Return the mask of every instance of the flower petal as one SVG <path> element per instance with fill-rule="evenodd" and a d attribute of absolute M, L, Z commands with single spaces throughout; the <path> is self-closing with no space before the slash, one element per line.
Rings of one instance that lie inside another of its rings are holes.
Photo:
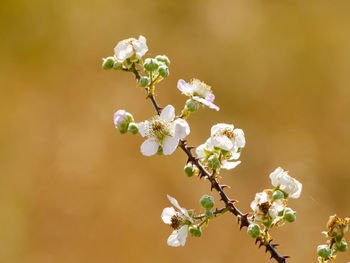
<path fill-rule="evenodd" d="M 185 245 L 188 232 L 188 226 L 186 225 L 177 230 L 174 230 L 167 240 L 167 244 L 170 246 L 176 247 L 180 246 L 184 246 Z"/>
<path fill-rule="evenodd" d="M 191 86 L 186 82 L 182 79 L 181 79 L 179 80 L 178 80 L 177 84 L 177 88 L 184 94 L 189 96 L 193 94 L 193 91 Z"/>
<path fill-rule="evenodd" d="M 197 96 L 193 96 L 195 97 L 191 97 L 195 100 L 208 107 L 212 109 L 214 109 L 218 111 L 219 111 L 220 108 L 211 102 L 203 98 Z"/>
<path fill-rule="evenodd" d="M 140 59 L 141 59 L 141 57 L 145 55 L 148 50 L 148 48 L 146 42 L 146 38 L 142 36 L 139 36 L 139 39 L 134 41 L 133 42 L 133 46 L 135 50 L 137 58 Z"/>
<path fill-rule="evenodd" d="M 224 150 L 228 151 L 232 150 L 233 146 L 233 144 L 231 140 L 227 137 L 222 135 L 223 136 L 219 135 L 217 136 L 213 136 L 212 138 L 212 142 L 214 146 Z"/>
<path fill-rule="evenodd" d="M 167 105 L 162 111 L 160 115 L 160 118 L 165 121 L 170 122 L 174 120 L 175 116 L 175 110 L 173 106 L 171 105 Z"/>
<path fill-rule="evenodd" d="M 176 137 L 180 139 L 184 139 L 190 132 L 190 128 L 186 120 L 180 118 L 174 121 L 175 127 L 175 133 L 174 137 Z"/>
<path fill-rule="evenodd" d="M 176 207 L 182 214 L 189 218 L 189 217 L 188 213 L 186 209 L 181 207 L 176 199 L 172 197 L 169 195 L 167 195 L 168 200 L 170 201 L 172 205 Z"/>
<path fill-rule="evenodd" d="M 141 150 L 142 154 L 146 156 L 151 156 L 158 152 L 159 143 L 157 139 L 155 138 L 149 138 L 143 142 L 141 146 Z"/>
<path fill-rule="evenodd" d="M 165 224 L 171 224 L 171 219 L 174 215 L 178 214 L 177 213 L 173 207 L 166 207 L 168 208 L 164 208 L 164 209 L 161 216 L 162 219 Z"/>
<path fill-rule="evenodd" d="M 240 161 L 232 162 L 226 161 L 225 160 L 222 164 L 221 168 L 229 170 L 234 168 L 240 164 L 242 162 Z"/>
<path fill-rule="evenodd" d="M 148 121 L 143 122 L 139 123 L 139 132 L 143 138 L 144 137 L 147 136 L 148 126 Z"/>
<path fill-rule="evenodd" d="M 233 132 L 234 132 L 235 136 L 235 145 L 239 148 L 244 148 L 244 147 L 246 143 L 246 142 L 243 130 L 241 129 L 236 128 Z"/>
<path fill-rule="evenodd" d="M 117 44 L 115 48 L 114 47 L 115 56 L 119 61 L 123 61 L 132 56 L 134 52 L 133 47 L 129 42 L 133 40 L 131 39 L 128 39 L 121 41 Z"/>
<path fill-rule="evenodd" d="M 165 155 L 169 155 L 173 153 L 176 149 L 179 143 L 179 138 L 175 137 L 165 136 L 162 143 L 163 149 L 163 154 Z"/>

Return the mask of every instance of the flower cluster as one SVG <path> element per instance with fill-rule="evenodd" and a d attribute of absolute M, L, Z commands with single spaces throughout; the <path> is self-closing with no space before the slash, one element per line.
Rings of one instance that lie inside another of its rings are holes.
<path fill-rule="evenodd" d="M 243 214 L 235 205 L 235 200 L 229 198 L 224 190 L 226 186 L 219 183 L 221 169 L 233 169 L 240 163 L 239 159 L 246 142 L 244 133 L 242 129 L 235 128 L 232 124 L 219 123 L 211 127 L 210 136 L 205 142 L 196 148 L 196 157 L 191 150 L 196 147 L 187 146 L 187 141 L 183 140 L 190 134 L 190 127 L 186 120 L 190 115 L 204 106 L 218 111 L 219 107 L 214 104 L 215 97 L 210 86 L 197 79 L 192 79 L 189 83 L 182 79 L 178 80 L 177 87 L 187 98 L 180 116 L 176 117 L 175 110 L 172 105 L 168 105 L 163 109 L 157 103 L 155 97 L 155 85 L 169 76 L 170 59 L 164 55 L 158 55 L 153 58 L 142 59 L 148 50 L 147 42 L 145 37 L 141 36 L 137 39 L 131 38 L 119 42 L 114 49 L 114 55 L 103 59 L 102 68 L 132 73 L 135 77 L 137 83 L 145 92 L 155 108 L 157 115 L 143 121 L 135 122 L 134 117 L 124 110 L 118 110 L 114 115 L 114 124 L 121 134 L 129 132 L 133 134 L 140 134 L 145 139 L 140 148 L 142 155 L 151 156 L 157 153 L 161 155 L 170 155 L 179 147 L 186 153 L 188 160 L 183 170 L 187 176 L 199 175 L 209 181 L 212 189 L 218 192 L 224 204 L 223 208 L 213 210 L 215 204 L 213 196 L 203 195 L 200 199 L 200 205 L 205 209 L 203 213 L 197 214 L 180 206 L 176 199 L 168 195 L 168 199 L 174 207 L 166 207 L 161 214 L 162 221 L 171 227 L 172 231 L 167 241 L 169 246 L 177 247 L 185 245 L 188 233 L 195 237 L 201 237 L 203 227 L 208 226 L 209 222 L 225 212 L 229 212 L 238 218 L 241 227 L 248 227 L 247 233 L 267 249 L 277 262 L 286 262 L 287 257 L 279 254 L 276 249 L 276 244 L 272 244 L 269 229 L 281 226 L 286 222 L 294 222 L 296 218 L 295 211 L 288 207 L 289 198 L 298 199 L 302 190 L 302 184 L 288 175 L 288 172 L 279 167 L 269 175 L 274 189 L 266 189 L 255 195 L 255 199 L 251 203 L 252 213 Z M 342 219 L 334 215 L 330 219 L 327 225 L 327 244 L 318 246 L 319 262 L 328 262 L 334 260 L 337 252 L 346 251 L 348 247 L 344 237 L 350 222 L 349 218 Z"/>
<path fill-rule="evenodd" d="M 326 236 L 327 240 L 327 244 L 317 246 L 317 252 L 319 257 L 318 260 L 320 263 L 329 262 L 333 261 L 336 257 L 337 252 L 344 252 L 348 250 L 348 245 L 345 239 L 344 234 L 348 231 L 350 220 L 350 218 L 341 218 L 335 215 L 332 216 L 331 215 L 327 224 L 327 231 L 321 232 Z"/>
<path fill-rule="evenodd" d="M 262 236 L 264 240 L 269 240 L 268 230 L 271 228 L 283 225 L 285 221 L 290 222 L 295 222 L 295 213 L 292 209 L 287 207 L 288 198 L 299 198 L 302 190 L 302 185 L 300 182 L 288 175 L 288 173 L 281 168 L 279 166 L 275 171 L 270 174 L 271 183 L 276 188 L 272 189 L 266 189 L 262 192 L 256 194 L 255 198 L 251 203 L 251 208 L 253 213 L 250 219 L 253 223 L 248 230 L 248 234 L 255 238 Z"/>

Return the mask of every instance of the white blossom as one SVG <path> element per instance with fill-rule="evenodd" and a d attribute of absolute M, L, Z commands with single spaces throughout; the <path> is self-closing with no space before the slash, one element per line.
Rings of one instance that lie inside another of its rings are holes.
<path fill-rule="evenodd" d="M 141 58 L 148 50 L 148 48 L 146 42 L 146 38 L 141 35 L 138 40 L 134 38 L 131 38 L 123 40 L 118 43 L 114 49 L 115 55 L 115 57 L 117 60 L 122 62 L 129 58 L 136 56 L 137 59 L 141 59 Z"/>
<path fill-rule="evenodd" d="M 179 211 L 177 211 L 172 207 L 168 207 L 163 210 L 161 217 L 164 223 L 170 225 L 174 229 L 167 241 L 167 244 L 174 247 L 183 246 L 185 245 L 188 232 L 188 224 L 193 224 L 193 219 L 189 215 L 187 210 L 179 205 L 176 199 L 168 195 L 167 196 L 172 205 Z"/>
<path fill-rule="evenodd" d="M 267 190 L 262 192 L 258 193 L 255 195 L 255 199 L 252 201 L 250 206 L 254 213 L 254 217 L 257 222 L 263 222 L 267 220 L 278 220 L 278 214 L 284 210 L 286 205 L 286 201 L 283 199 L 281 199 L 271 202 L 271 198 Z"/>
<path fill-rule="evenodd" d="M 302 185 L 300 182 L 288 175 L 288 172 L 283 170 L 281 167 L 278 167 L 270 175 L 271 182 L 274 187 L 277 187 L 282 191 L 288 194 L 290 198 L 295 198 L 293 199 L 299 198 L 302 190 Z"/>
<path fill-rule="evenodd" d="M 182 79 L 181 78 L 178 82 L 177 86 L 180 91 L 185 95 L 190 97 L 194 100 L 212 109 L 219 110 L 219 107 L 214 104 L 215 95 L 213 94 L 210 86 L 201 81 L 197 79 L 192 79 L 190 83 L 188 83 Z"/>
<path fill-rule="evenodd" d="M 152 119 L 148 121 L 143 122 L 139 124 L 139 131 L 142 137 L 147 137 L 146 141 L 141 145 L 141 151 L 143 155 L 148 156 L 154 155 L 158 150 L 159 146 L 162 146 L 164 155 L 169 155 L 173 153 L 176 149 L 179 143 L 179 140 L 183 139 L 190 133 L 190 129 L 188 124 L 185 120 L 181 118 L 174 120 L 175 116 L 175 111 L 173 105 L 168 105 L 161 112 L 160 116 L 156 116 Z"/>

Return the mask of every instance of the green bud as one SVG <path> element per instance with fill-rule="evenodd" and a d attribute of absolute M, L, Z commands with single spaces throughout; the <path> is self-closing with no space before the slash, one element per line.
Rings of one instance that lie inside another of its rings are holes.
<path fill-rule="evenodd" d="M 318 255 L 324 259 L 330 258 L 328 257 L 331 255 L 332 251 L 329 247 L 328 245 L 320 245 L 317 247 L 317 251 Z"/>
<path fill-rule="evenodd" d="M 197 112 L 200 106 L 199 103 L 191 99 L 188 99 L 186 102 L 186 109 L 187 107 L 188 111 L 193 112 Z"/>
<path fill-rule="evenodd" d="M 248 235 L 252 237 L 253 238 L 257 238 L 260 234 L 260 229 L 259 225 L 255 224 L 250 224 L 248 227 L 247 231 Z"/>
<path fill-rule="evenodd" d="M 205 211 L 205 216 L 209 218 L 210 218 L 214 217 L 214 213 L 210 210 L 209 209 Z"/>
<path fill-rule="evenodd" d="M 130 123 L 130 122 L 134 122 L 134 118 L 133 118 L 132 114 L 131 114 L 127 112 L 126 114 L 127 118 L 127 122 Z"/>
<path fill-rule="evenodd" d="M 190 163 L 189 163 L 185 165 L 184 169 L 185 173 L 188 177 L 192 177 L 194 174 L 193 165 Z"/>
<path fill-rule="evenodd" d="M 139 82 L 141 87 L 146 87 L 150 82 L 149 78 L 144 76 L 141 77 Z"/>
<path fill-rule="evenodd" d="M 164 55 L 159 55 L 155 57 L 156 59 L 157 60 L 164 63 L 167 67 L 168 66 L 170 65 L 170 61 L 168 57 Z"/>
<path fill-rule="evenodd" d="M 346 241 L 342 241 L 338 243 L 336 243 L 336 245 L 337 251 L 342 252 L 346 252 L 348 250 L 348 246 Z"/>
<path fill-rule="evenodd" d="M 128 130 L 128 125 L 130 124 L 126 121 L 124 120 L 120 120 L 118 124 L 119 124 L 119 130 L 121 134 L 125 134 Z"/>
<path fill-rule="evenodd" d="M 280 191 L 280 190 L 276 190 L 274 191 L 272 196 L 273 200 L 276 200 L 284 198 L 284 196 L 283 192 Z"/>
<path fill-rule="evenodd" d="M 200 200 L 200 204 L 201 204 L 203 208 L 208 209 L 210 209 L 214 207 L 215 203 L 214 198 L 211 196 L 205 194 L 205 195 L 202 196 Z"/>
<path fill-rule="evenodd" d="M 164 78 L 165 78 L 169 76 L 169 71 L 168 67 L 164 66 L 160 66 L 158 70 L 160 76 Z"/>
<path fill-rule="evenodd" d="M 137 134 L 138 132 L 138 125 L 136 123 L 132 122 L 130 124 L 129 122 L 128 130 L 133 134 Z"/>
<path fill-rule="evenodd" d="M 220 166 L 220 162 L 215 155 L 211 155 L 208 159 L 208 167 L 213 168 L 211 169 L 216 169 Z"/>
<path fill-rule="evenodd" d="M 159 66 L 158 61 L 154 59 L 148 58 L 147 58 L 144 63 L 143 65 L 146 70 L 151 72 L 157 70 Z"/>
<path fill-rule="evenodd" d="M 113 68 L 114 62 L 115 62 L 114 57 L 106 57 L 108 58 L 104 58 L 103 61 L 102 66 L 104 70 L 105 68 L 105 70 Z"/>
<path fill-rule="evenodd" d="M 123 66 L 123 63 L 118 61 L 116 61 L 113 66 L 113 69 L 116 70 L 122 70 Z"/>
<path fill-rule="evenodd" d="M 286 208 L 284 212 L 284 219 L 289 222 L 294 222 L 296 218 L 295 213 L 292 209 L 288 208 Z"/>
<path fill-rule="evenodd" d="M 192 236 L 196 237 L 200 237 L 202 234 L 202 233 L 201 229 L 194 226 L 190 226 L 192 227 L 189 227 L 189 231 Z"/>

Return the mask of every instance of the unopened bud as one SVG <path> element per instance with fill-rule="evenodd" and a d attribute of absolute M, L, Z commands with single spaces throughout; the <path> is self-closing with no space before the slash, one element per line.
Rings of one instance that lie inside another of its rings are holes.
<path fill-rule="evenodd" d="M 209 218 L 212 218 L 214 215 L 214 213 L 210 210 L 209 209 L 205 211 L 205 216 Z"/>
<path fill-rule="evenodd" d="M 320 245 L 317 247 L 317 251 L 318 255 L 324 259 L 330 258 L 329 257 L 332 252 L 332 251 L 329 247 L 328 245 Z"/>
<path fill-rule="evenodd" d="M 273 200 L 276 200 L 284 198 L 284 194 L 279 190 L 276 190 L 274 191 L 272 196 Z"/>
<path fill-rule="evenodd" d="M 133 134 L 137 134 L 138 132 L 138 125 L 136 123 L 132 122 L 130 124 L 129 122 L 128 130 Z"/>
<path fill-rule="evenodd" d="M 147 71 L 151 72 L 157 70 L 159 66 L 158 61 L 154 59 L 148 58 L 147 58 L 144 63 L 143 65 L 146 70 Z"/>
<path fill-rule="evenodd" d="M 192 236 L 196 237 L 200 237 L 202 233 L 201 229 L 196 227 L 197 226 L 191 226 L 190 228 L 189 226 L 189 231 Z"/>
<path fill-rule="evenodd" d="M 160 66 L 158 70 L 160 76 L 164 78 L 165 78 L 169 76 L 169 70 L 167 66 Z"/>
<path fill-rule="evenodd" d="M 143 76 L 141 77 L 139 82 L 141 87 L 146 87 L 149 83 L 150 81 L 148 77 Z"/>
<path fill-rule="evenodd" d="M 194 174 L 193 165 L 190 163 L 189 163 L 185 165 L 184 169 L 185 173 L 188 177 L 192 177 Z"/>
<path fill-rule="evenodd" d="M 253 238 L 257 238 L 260 234 L 260 229 L 259 225 L 255 224 L 250 224 L 248 227 L 247 231 L 248 235 L 252 237 Z"/>
<path fill-rule="evenodd" d="M 113 66 L 113 69 L 116 70 L 122 70 L 123 66 L 123 63 L 118 61 L 116 61 Z"/>
<path fill-rule="evenodd" d="M 119 130 L 121 134 L 123 134 L 127 132 L 128 128 L 128 122 L 124 120 L 120 120 L 118 124 L 119 124 Z"/>
<path fill-rule="evenodd" d="M 338 243 L 336 243 L 336 245 L 337 251 L 342 252 L 346 252 L 348 250 L 348 246 L 346 241 L 342 241 Z"/>
<path fill-rule="evenodd" d="M 102 66 L 104 70 L 105 68 L 105 70 L 113 68 L 114 62 L 115 62 L 114 57 L 106 57 L 108 58 L 104 58 L 103 61 Z"/>
<path fill-rule="evenodd" d="M 286 208 L 284 212 L 284 219 L 289 222 L 294 222 L 296 218 L 295 213 L 292 209 L 288 208 Z"/>
<path fill-rule="evenodd" d="M 214 198 L 211 196 L 207 195 L 203 195 L 200 200 L 200 204 L 201 204 L 203 208 L 208 209 L 210 209 L 214 207 L 215 203 Z"/>
<path fill-rule="evenodd" d="M 191 112 L 197 112 L 200 106 L 199 103 L 191 99 L 188 99 L 186 102 L 186 108 Z"/>
<path fill-rule="evenodd" d="M 168 66 L 170 65 L 170 61 L 168 57 L 164 55 L 159 55 L 155 57 L 156 59 L 157 60 L 164 63 L 167 67 Z"/>
<path fill-rule="evenodd" d="M 127 112 L 126 114 L 127 120 L 129 123 L 132 122 L 134 122 L 134 118 L 133 118 L 132 114 L 131 114 Z"/>
<path fill-rule="evenodd" d="M 208 167 L 213 168 L 211 169 L 216 169 L 220 166 L 220 162 L 215 155 L 211 155 L 208 159 Z"/>

